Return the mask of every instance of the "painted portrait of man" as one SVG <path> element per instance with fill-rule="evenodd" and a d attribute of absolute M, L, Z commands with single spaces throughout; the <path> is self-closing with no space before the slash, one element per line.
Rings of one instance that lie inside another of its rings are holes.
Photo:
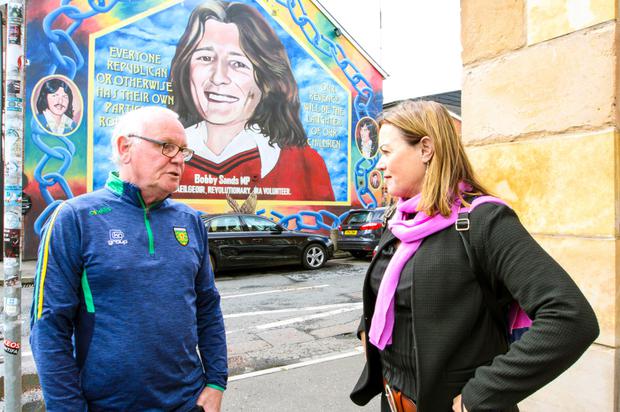
<path fill-rule="evenodd" d="M 174 103 L 169 105 L 179 116 L 186 129 L 189 145 L 196 153 L 188 165 L 184 176 L 209 175 L 230 179 L 245 178 L 249 186 L 285 188 L 283 193 L 258 197 L 274 199 L 334 201 L 334 195 L 329 173 L 322 157 L 310 146 L 300 118 L 300 101 L 297 85 L 285 47 L 270 25 L 255 7 L 236 2 L 208 1 L 196 7 L 190 15 L 186 28 L 177 45 L 171 68 L 171 80 Z"/>
<path fill-rule="evenodd" d="M 76 129 L 77 123 L 74 119 L 74 96 L 70 86 L 62 78 L 51 78 L 43 82 L 36 103 L 37 119 L 43 128 L 52 134 L 59 135 L 67 135 Z"/>

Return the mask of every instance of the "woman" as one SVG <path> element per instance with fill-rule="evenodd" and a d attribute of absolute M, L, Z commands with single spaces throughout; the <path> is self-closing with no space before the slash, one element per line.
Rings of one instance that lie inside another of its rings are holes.
<path fill-rule="evenodd" d="M 462 145 L 447 110 L 437 102 L 405 101 L 384 114 L 379 122 L 379 151 L 383 154 L 376 168 L 383 172 L 385 185 L 389 194 L 400 199 L 366 275 L 363 292 L 364 312 L 360 326 L 360 335 L 366 347 L 366 366 L 350 398 L 361 406 L 389 386 L 396 397 L 402 395 L 415 403 L 420 412 L 469 411 L 517 411 L 517 403 L 556 377 L 577 360 L 598 334 L 598 325 L 591 307 L 569 276 L 528 234 L 510 207 L 496 203 L 483 203 L 470 212 L 469 239 L 473 253 L 500 302 L 516 300 L 533 321 L 530 330 L 508 348 L 505 336 L 485 304 L 481 286 L 472 270 L 455 223 L 460 207 L 468 207 L 471 199 L 489 193 L 475 177 Z M 389 410 L 387 397 L 382 395 L 382 411 Z"/>
<path fill-rule="evenodd" d="M 373 153 L 372 154 L 373 145 L 370 136 L 370 131 L 369 127 L 367 123 L 366 123 L 361 126 L 360 131 L 361 152 L 364 158 L 368 158 L 372 157 Z"/>
<path fill-rule="evenodd" d="M 38 113 L 37 118 L 44 128 L 53 134 L 60 135 L 67 135 L 75 129 L 76 124 L 73 120 L 73 94 L 70 87 L 62 80 L 55 77 L 44 82 L 38 97 L 36 105 Z"/>
<path fill-rule="evenodd" d="M 196 151 L 184 177 L 189 177 L 193 184 L 196 175 L 223 176 L 231 181 L 249 181 L 248 186 L 287 188 L 275 196 L 264 193 L 259 198 L 290 200 L 334 200 L 329 173 L 321 156 L 307 144 L 307 138 L 299 117 L 300 105 L 297 86 L 283 44 L 256 8 L 245 4 L 210 1 L 196 7 L 190 17 L 185 31 L 178 44 L 171 68 L 174 102 L 171 108 L 178 113 L 186 129 L 189 146 Z"/>

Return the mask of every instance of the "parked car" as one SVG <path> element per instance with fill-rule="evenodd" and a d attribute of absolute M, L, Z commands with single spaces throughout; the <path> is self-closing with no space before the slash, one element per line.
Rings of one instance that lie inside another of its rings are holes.
<path fill-rule="evenodd" d="M 372 210 L 364 209 L 352 209 L 342 222 L 338 229 L 337 245 L 339 250 L 348 251 L 354 256 L 360 258 L 368 256 L 374 249 L 377 245 L 381 236 L 383 228 L 383 218 L 386 208 L 381 207 Z"/>
<path fill-rule="evenodd" d="M 333 256 L 334 246 L 332 241 L 328 237 L 316 234 L 288 230 L 281 225 L 266 218 L 250 214 L 233 214 L 229 213 L 206 215 L 202 217 L 208 232 L 208 236 L 210 259 L 214 272 L 218 270 L 245 267 L 272 266 L 299 263 L 307 269 L 319 269 Z"/>

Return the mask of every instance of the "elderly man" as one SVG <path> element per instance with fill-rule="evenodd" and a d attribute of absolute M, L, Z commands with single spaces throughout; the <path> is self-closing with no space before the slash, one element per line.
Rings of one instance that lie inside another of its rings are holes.
<path fill-rule="evenodd" d="M 226 341 L 219 296 L 210 267 L 206 232 L 197 211 L 167 198 L 177 189 L 186 162 L 194 152 L 187 148 L 184 129 L 174 112 L 160 107 L 146 107 L 124 115 L 114 130 L 112 138 L 113 157 L 119 168 L 119 173 L 112 172 L 104 188 L 69 200 L 61 204 L 48 221 L 41 240 L 31 321 L 31 343 L 48 411 L 201 411 L 219 411 L 227 377 Z"/>

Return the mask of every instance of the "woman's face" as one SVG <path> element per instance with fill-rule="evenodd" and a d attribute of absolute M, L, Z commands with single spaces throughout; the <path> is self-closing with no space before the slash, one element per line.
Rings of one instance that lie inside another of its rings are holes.
<path fill-rule="evenodd" d="M 412 146 L 407 142 L 399 129 L 391 124 L 387 123 L 381 126 L 379 133 L 379 149 L 382 155 L 376 167 L 378 170 L 383 171 L 384 184 L 389 194 L 396 197 L 409 198 L 414 196 L 421 192 L 426 167 L 422 159 L 421 143 Z"/>
<path fill-rule="evenodd" d="M 254 67 L 241 49 L 239 41 L 239 31 L 235 23 L 224 23 L 210 19 L 205 23 L 203 36 L 191 56 L 190 67 L 191 90 L 195 106 L 204 119 L 209 123 L 221 125 L 245 124 L 251 116 L 260 100 L 261 93 L 254 79 Z"/>
<path fill-rule="evenodd" d="M 48 108 L 52 114 L 56 116 L 60 116 L 64 114 L 67 110 L 69 101 L 69 97 L 62 87 L 59 87 L 57 91 L 53 93 L 47 94 L 47 102 Z"/>

